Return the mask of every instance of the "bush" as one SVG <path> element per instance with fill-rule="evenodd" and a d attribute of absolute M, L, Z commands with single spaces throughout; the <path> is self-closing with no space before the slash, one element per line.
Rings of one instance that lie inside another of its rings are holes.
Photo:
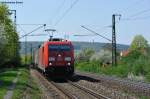
<path fill-rule="evenodd" d="M 108 50 L 100 50 L 100 51 L 96 53 L 91 56 L 90 61 L 99 61 L 101 63 L 110 63 L 112 59 L 112 53 Z"/>
<path fill-rule="evenodd" d="M 130 51 L 128 55 L 122 58 L 122 62 L 124 62 L 124 64 L 129 64 L 127 63 L 135 64 L 133 62 L 139 58 L 142 54 L 140 51 L 134 50 L 132 51 Z"/>
<path fill-rule="evenodd" d="M 90 58 L 95 52 L 93 49 L 87 48 L 85 49 L 84 49 L 77 55 L 76 56 L 76 60 L 79 61 L 89 61 Z"/>
<path fill-rule="evenodd" d="M 131 51 L 128 55 L 128 56 L 122 58 L 124 59 L 120 60 L 124 63 L 123 64 L 127 66 L 128 69 L 129 67 L 129 72 L 131 72 L 135 74 L 136 75 L 142 74 L 143 75 L 147 74 L 150 70 L 149 64 L 150 66 L 149 57 L 149 56 L 144 54 L 140 51 L 134 50 L 135 51 Z"/>
<path fill-rule="evenodd" d="M 100 63 L 95 61 L 96 62 L 82 62 L 76 63 L 76 68 L 82 71 L 95 72 L 96 73 L 100 72 Z"/>
<path fill-rule="evenodd" d="M 150 83 L 150 72 L 148 73 L 147 73 L 145 77 L 146 77 L 146 81 L 149 81 Z"/>
<path fill-rule="evenodd" d="M 128 70 L 127 66 L 123 65 L 120 65 L 115 67 L 111 66 L 103 67 L 101 65 L 98 61 L 94 61 L 90 62 L 80 62 L 75 64 L 77 65 L 75 65 L 77 69 L 82 70 L 80 71 L 84 71 L 98 73 L 109 75 L 115 75 L 121 77 L 127 77 L 128 73 L 129 70 Z"/>

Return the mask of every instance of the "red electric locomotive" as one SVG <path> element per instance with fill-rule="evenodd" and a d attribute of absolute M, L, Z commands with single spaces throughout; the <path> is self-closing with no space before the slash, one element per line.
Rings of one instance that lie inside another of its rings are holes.
<path fill-rule="evenodd" d="M 74 74 L 74 51 L 72 43 L 70 41 L 59 39 L 54 39 L 54 38 L 49 41 L 44 42 L 37 51 L 34 52 L 34 62 L 40 70 L 42 70 L 44 73 L 49 74 L 58 74 L 70 76 Z"/>

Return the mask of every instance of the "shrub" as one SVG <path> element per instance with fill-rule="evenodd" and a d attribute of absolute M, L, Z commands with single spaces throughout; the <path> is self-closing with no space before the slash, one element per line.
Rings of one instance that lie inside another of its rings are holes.
<path fill-rule="evenodd" d="M 150 72 L 146 74 L 146 80 L 150 82 Z"/>
<path fill-rule="evenodd" d="M 93 62 L 82 62 L 76 63 L 76 68 L 83 71 L 94 72 L 98 73 L 99 71 L 100 73 L 100 66 L 99 62 L 95 62 L 97 61 Z"/>
<path fill-rule="evenodd" d="M 76 56 L 76 60 L 79 61 L 89 61 L 90 58 L 95 52 L 93 49 L 87 48 L 85 49 L 84 49 L 77 55 Z"/>
<path fill-rule="evenodd" d="M 90 61 L 99 61 L 100 63 L 104 63 L 111 62 L 112 58 L 111 60 L 112 56 L 112 53 L 108 50 L 100 50 L 100 51 L 96 53 L 91 56 Z"/>

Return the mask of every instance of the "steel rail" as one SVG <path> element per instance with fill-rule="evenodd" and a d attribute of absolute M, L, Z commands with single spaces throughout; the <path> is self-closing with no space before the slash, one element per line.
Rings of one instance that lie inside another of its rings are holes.
<path fill-rule="evenodd" d="M 99 99 L 112 99 L 101 94 L 97 93 L 92 90 L 82 86 L 78 84 L 71 82 L 73 81 L 68 80 L 68 83 L 76 87 L 76 88 L 80 89 L 89 94 Z"/>
<path fill-rule="evenodd" d="M 72 94 L 67 90 L 60 86 L 54 82 L 53 81 L 49 81 L 45 78 L 37 71 L 36 70 L 36 75 L 42 80 L 45 85 L 46 83 L 46 87 L 49 89 L 50 89 L 51 92 L 51 88 L 48 87 L 52 85 L 53 85 L 53 88 L 54 86 L 57 90 L 55 91 L 58 92 L 59 95 L 61 96 L 58 91 L 60 91 L 62 94 L 63 92 L 63 94 L 66 98 L 64 99 L 68 98 L 66 99 L 79 99 L 77 97 Z"/>
<path fill-rule="evenodd" d="M 52 84 L 58 89 L 62 92 L 64 93 L 62 94 L 64 94 L 70 99 L 79 99 L 74 95 L 73 95 L 67 90 L 60 86 L 55 83 L 56 82 L 51 81 Z"/>

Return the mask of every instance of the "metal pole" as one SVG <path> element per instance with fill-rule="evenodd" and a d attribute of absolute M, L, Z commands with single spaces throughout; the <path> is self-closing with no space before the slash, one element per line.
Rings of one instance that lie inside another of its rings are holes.
<path fill-rule="evenodd" d="M 17 21 L 16 10 L 14 10 L 15 14 L 14 19 L 15 27 L 15 31 L 17 31 L 17 25 L 16 27 Z"/>
<path fill-rule="evenodd" d="M 14 12 L 14 32 L 17 32 L 16 27 L 16 10 L 10 10 Z M 15 46 L 14 49 L 14 55 L 16 59 L 17 57 L 17 46 Z M 16 39 L 15 41 L 14 39 L 14 43 L 17 43 Z"/>
<path fill-rule="evenodd" d="M 25 64 L 27 64 L 27 35 L 25 38 Z"/>
<path fill-rule="evenodd" d="M 117 15 L 113 14 L 112 17 L 112 65 L 115 66 L 117 65 L 117 59 L 116 46 L 116 36 L 115 23 L 115 16 Z"/>
<path fill-rule="evenodd" d="M 31 44 L 31 65 L 32 63 L 32 42 Z"/>

